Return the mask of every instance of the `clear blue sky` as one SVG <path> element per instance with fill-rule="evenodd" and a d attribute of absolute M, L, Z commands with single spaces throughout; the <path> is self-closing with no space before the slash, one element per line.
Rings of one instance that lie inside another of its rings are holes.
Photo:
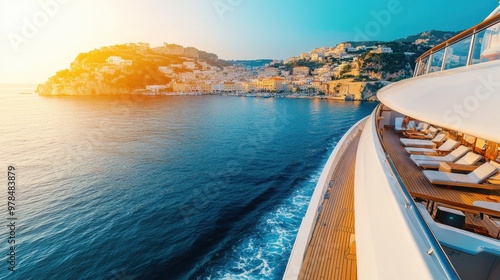
<path fill-rule="evenodd" d="M 494 0 L 468 1 L 462 0 L 444 0 L 440 1 L 422 0 L 344 1 L 328 0 L 148 0 L 0 0 L 0 82 L 43 82 L 58 70 L 68 67 L 78 53 L 109 45 L 131 42 L 150 42 L 154 47 L 164 42 L 175 43 L 215 53 L 224 59 L 248 59 L 267 58 L 284 59 L 321 46 L 332 46 L 344 41 L 368 38 L 374 40 L 392 40 L 432 29 L 454 31 L 465 29 L 483 20 L 499 3 Z"/>

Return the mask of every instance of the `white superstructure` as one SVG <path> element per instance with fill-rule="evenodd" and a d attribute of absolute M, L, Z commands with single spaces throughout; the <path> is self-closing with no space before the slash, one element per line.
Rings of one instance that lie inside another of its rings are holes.
<path fill-rule="evenodd" d="M 470 144 L 470 152 L 479 153 L 484 161 L 500 167 L 500 54 L 500 8 L 494 11 L 485 21 L 438 45 L 421 56 L 417 61 L 414 78 L 395 83 L 380 90 L 377 95 L 382 104 L 368 118 L 360 136 L 356 154 L 354 185 L 355 223 L 355 244 L 351 239 L 349 247 L 356 247 L 357 275 L 348 279 L 500 279 L 500 210 L 485 205 L 500 205 L 500 175 L 494 175 L 484 182 L 485 189 L 479 183 L 467 188 L 448 188 L 438 185 L 433 185 L 419 167 L 405 168 L 401 163 L 410 162 L 408 154 L 399 154 L 387 143 L 400 144 L 394 131 L 395 119 L 407 116 L 419 121 L 431 124 L 464 145 Z M 303 272 L 302 267 L 317 227 L 328 179 L 323 178 L 316 191 L 318 195 L 313 201 L 302 224 L 283 279 L 302 279 L 312 274 Z M 464 220 L 464 226 L 457 227 L 451 224 L 443 224 L 437 214 L 445 213 Z M 352 128 L 343 139 L 352 139 L 356 133 Z M 343 148 L 334 150 L 338 159 Z M 347 141 L 341 141 L 338 147 L 345 147 Z M 320 277 L 329 279 L 329 275 L 319 273 Z M 328 174 L 335 168 L 330 162 Z M 474 170 L 478 166 L 466 166 L 466 169 Z M 332 265 L 342 263 L 332 259 Z M 477 201 L 491 199 L 499 202 Z M 321 256 L 322 261 L 331 257 Z"/>

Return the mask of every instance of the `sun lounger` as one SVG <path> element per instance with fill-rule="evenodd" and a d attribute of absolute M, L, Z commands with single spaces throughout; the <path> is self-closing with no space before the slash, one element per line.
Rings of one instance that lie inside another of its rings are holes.
<path fill-rule="evenodd" d="M 457 160 L 461 157 L 465 155 L 469 150 L 466 146 L 462 145 L 461 146 L 457 148 L 448 154 L 443 156 L 437 156 L 417 155 L 410 155 L 410 157 L 414 162 L 418 160 L 423 161 L 444 161 L 453 162 Z"/>
<path fill-rule="evenodd" d="M 458 142 L 452 139 L 449 139 L 438 148 L 436 149 L 423 148 L 417 147 L 405 147 L 405 149 L 408 153 L 413 154 L 414 154 L 437 155 L 449 152 L 456 148 L 459 144 Z"/>
<path fill-rule="evenodd" d="M 487 182 L 492 184 L 499 185 L 500 185 L 500 172 L 495 175 L 488 178 Z M 492 161 L 488 162 L 491 164 L 495 167 L 500 171 L 500 163 L 497 162 L 492 160 Z"/>
<path fill-rule="evenodd" d="M 495 161 L 490 161 L 489 163 L 495 167 L 500 170 L 500 163 L 499 163 Z"/>
<path fill-rule="evenodd" d="M 480 160 L 484 157 L 480 155 L 473 152 L 469 152 L 464 156 L 462 157 L 454 163 L 460 164 L 471 165 L 473 165 L 480 161 Z"/>
<path fill-rule="evenodd" d="M 487 184 L 482 184 L 487 178 L 498 172 L 498 169 L 490 163 L 485 163 L 468 174 L 462 174 L 443 172 L 427 170 L 424 170 L 423 173 L 426 177 L 432 184 L 441 185 L 464 187 L 487 189 L 500 189 L 500 187 L 495 185 Z"/>
<path fill-rule="evenodd" d="M 404 136 L 411 139 L 427 139 L 429 140 L 435 137 L 435 136 L 438 131 L 438 129 L 433 127 L 430 127 L 427 133 L 424 133 L 420 131 L 406 131 L 404 132 Z"/>
<path fill-rule="evenodd" d="M 414 120 L 410 120 L 407 125 L 407 126 L 406 130 L 410 130 L 412 131 L 416 130 L 417 126 Z"/>
<path fill-rule="evenodd" d="M 401 133 L 405 130 L 402 126 L 402 125 L 404 118 L 402 117 L 396 117 L 395 120 L 395 128 L 394 128 L 396 133 Z"/>
<path fill-rule="evenodd" d="M 475 206 L 484 208 L 500 212 L 500 204 L 499 202 L 481 201 L 474 201 L 473 204 Z"/>
<path fill-rule="evenodd" d="M 447 135 L 443 133 L 441 133 L 437 135 L 431 140 L 415 139 L 401 138 L 400 141 L 404 146 L 409 147 L 415 147 L 430 148 L 434 148 L 438 145 L 436 144 L 442 142 L 446 139 Z"/>
<path fill-rule="evenodd" d="M 468 152 L 468 153 L 456 161 L 454 162 L 458 164 L 469 165 L 473 165 L 483 158 L 481 155 L 476 154 L 472 152 Z M 432 161 L 426 160 L 415 160 L 415 162 L 418 166 L 423 168 L 426 169 L 438 169 L 440 165 L 441 161 L 437 161 L 433 160 Z"/>
<path fill-rule="evenodd" d="M 420 122 L 417 127 L 416 130 L 417 131 L 424 131 L 428 129 L 429 128 L 429 124 L 424 122 Z"/>
<path fill-rule="evenodd" d="M 407 123 L 406 127 L 403 127 L 404 118 L 402 117 L 396 117 L 395 120 L 395 127 L 394 129 L 396 133 L 403 133 L 406 131 L 415 131 L 417 127 L 414 120 L 411 120 Z"/>

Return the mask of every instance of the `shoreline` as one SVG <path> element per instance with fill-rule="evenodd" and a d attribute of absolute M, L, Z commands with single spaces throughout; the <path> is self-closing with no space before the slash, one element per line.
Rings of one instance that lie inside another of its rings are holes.
<path fill-rule="evenodd" d="M 250 93 L 246 94 L 242 93 L 205 93 L 196 92 L 192 93 L 166 93 L 144 94 L 100 94 L 96 95 L 86 94 L 81 94 L 75 95 L 67 94 L 47 95 L 37 94 L 38 96 L 45 97 L 99 97 L 122 96 L 129 96 L 152 97 L 158 97 L 181 96 L 226 96 L 235 97 L 258 98 L 279 98 L 302 99 L 321 99 L 341 101 L 359 101 L 378 102 L 378 100 L 349 99 L 345 97 L 341 98 L 329 95 L 306 95 L 296 94 L 274 93 Z"/>

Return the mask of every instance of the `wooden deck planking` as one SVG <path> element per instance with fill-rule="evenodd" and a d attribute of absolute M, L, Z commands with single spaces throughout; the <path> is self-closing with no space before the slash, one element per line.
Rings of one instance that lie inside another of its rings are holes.
<path fill-rule="evenodd" d="M 424 175 L 421 169 L 410 159 L 410 155 L 408 154 L 399 140 L 402 136 L 387 128 L 384 132 L 383 141 L 384 147 L 391 158 L 407 189 L 414 196 L 438 198 L 451 203 L 473 206 L 473 201 L 489 201 L 487 196 L 492 196 L 496 197 L 500 196 L 500 191 L 496 190 L 486 190 L 466 188 L 449 188 L 441 186 L 436 186 L 430 183 Z M 491 227 L 483 221 L 479 219 L 473 219 L 473 215 L 466 215 L 466 222 L 472 224 L 486 227 L 491 232 Z"/>
<path fill-rule="evenodd" d="M 315 227 L 314 233 L 308 248 L 300 274 L 298 279 L 357 279 L 357 273 L 355 249 L 349 247 L 356 244 L 351 242 L 355 235 L 354 222 L 354 168 L 359 136 L 349 147 L 343 156 L 331 179 L 332 185 L 329 189 L 329 198 L 325 200 L 321 214 Z M 445 201 L 469 206 L 473 206 L 473 202 L 477 200 L 488 201 L 487 196 L 493 196 L 500 197 L 500 191 L 494 190 L 488 190 L 456 188 L 449 188 L 432 185 L 424 176 L 421 169 L 412 161 L 399 140 L 402 137 L 391 130 L 385 130 L 383 139 L 383 143 L 396 168 L 409 192 L 415 196 L 439 198 Z M 466 223 L 482 226 L 488 229 L 492 235 L 497 234 L 490 225 L 466 212 Z"/>
<path fill-rule="evenodd" d="M 321 213 L 315 228 L 313 236 L 309 245 L 299 277 L 299 279 L 357 279 L 355 248 L 351 250 L 350 246 L 355 244 L 350 242 L 353 238 L 355 232 L 354 227 L 354 172 L 356 153 L 359 140 L 359 134 L 345 152 L 332 176 L 332 185 L 329 189 L 329 198 L 325 200 Z"/>

